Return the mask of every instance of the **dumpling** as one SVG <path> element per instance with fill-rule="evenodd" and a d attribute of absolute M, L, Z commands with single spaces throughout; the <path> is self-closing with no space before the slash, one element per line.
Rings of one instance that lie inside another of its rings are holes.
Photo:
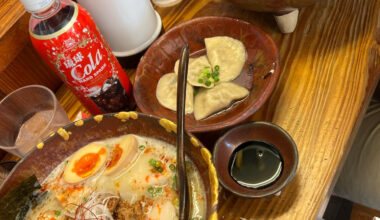
<path fill-rule="evenodd" d="M 214 85 L 213 81 L 209 86 L 206 86 L 204 82 L 200 83 L 198 80 L 200 76 L 201 72 L 201 71 L 205 69 L 205 67 L 210 67 L 210 71 L 211 71 L 211 67 L 209 62 L 206 56 L 201 56 L 197 58 L 189 58 L 188 70 L 187 81 L 190 85 L 201 87 L 210 88 L 214 86 Z M 179 69 L 178 71 L 179 65 L 179 60 L 177 60 L 175 64 L 174 70 L 177 75 L 179 71 Z"/>
<path fill-rule="evenodd" d="M 174 111 L 176 111 L 177 91 L 177 74 L 173 73 L 170 73 L 163 75 L 158 82 L 156 90 L 156 96 L 159 103 L 163 106 Z M 186 89 L 186 93 L 185 114 L 189 114 L 193 113 L 193 87 L 187 83 Z"/>
<path fill-rule="evenodd" d="M 209 89 L 200 89 L 195 97 L 194 104 L 194 116 L 196 120 L 204 119 L 210 115 L 219 111 L 229 106 L 234 100 L 238 100 L 248 96 L 249 92 L 247 89 L 236 84 L 231 82 L 222 82 Z"/>
<path fill-rule="evenodd" d="M 208 59 L 212 67 L 219 65 L 219 78 L 221 82 L 226 81 L 230 81 L 234 79 L 239 76 L 242 69 L 246 60 L 246 51 L 244 46 L 242 42 L 238 40 L 229 37 L 223 36 L 217 36 L 219 37 L 206 38 L 205 41 Z"/>

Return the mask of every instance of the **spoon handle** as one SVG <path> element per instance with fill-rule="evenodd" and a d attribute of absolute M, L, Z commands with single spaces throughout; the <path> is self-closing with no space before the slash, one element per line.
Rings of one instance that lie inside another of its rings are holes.
<path fill-rule="evenodd" d="M 179 220 L 188 220 L 189 218 L 190 200 L 189 196 L 188 185 L 185 162 L 184 143 L 185 112 L 186 90 L 187 73 L 188 71 L 189 51 L 189 48 L 187 44 L 182 49 L 180 61 L 179 66 L 178 81 L 177 88 L 177 170 L 179 183 L 178 187 L 179 191 Z"/>

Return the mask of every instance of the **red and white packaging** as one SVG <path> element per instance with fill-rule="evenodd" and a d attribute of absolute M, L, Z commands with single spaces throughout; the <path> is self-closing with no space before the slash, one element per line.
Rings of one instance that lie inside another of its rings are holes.
<path fill-rule="evenodd" d="M 96 26 L 89 13 L 78 4 L 70 2 L 74 7 L 74 13 L 70 21 L 59 30 L 51 34 L 43 35 L 39 35 L 30 31 L 31 40 L 35 48 L 40 55 L 60 77 L 63 81 L 79 99 L 82 103 L 89 111 L 92 115 L 110 112 L 116 112 L 122 110 L 129 110 L 133 109 L 135 105 L 132 93 L 132 87 L 129 79 Z M 68 1 L 61 1 L 62 4 Z M 62 9 L 66 5 L 61 5 Z"/>

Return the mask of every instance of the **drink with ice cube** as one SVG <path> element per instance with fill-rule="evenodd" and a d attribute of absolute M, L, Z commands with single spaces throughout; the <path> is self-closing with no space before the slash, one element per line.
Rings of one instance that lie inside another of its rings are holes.
<path fill-rule="evenodd" d="M 0 101 L 0 148 L 19 157 L 22 157 L 41 141 L 60 128 L 70 123 L 70 121 L 62 107 L 60 105 L 52 91 L 45 87 L 37 85 L 33 85 L 29 86 L 23 87 L 13 92 Z"/>

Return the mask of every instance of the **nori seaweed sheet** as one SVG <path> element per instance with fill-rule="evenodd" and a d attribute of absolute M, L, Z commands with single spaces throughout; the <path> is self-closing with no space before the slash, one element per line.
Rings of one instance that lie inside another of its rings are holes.
<path fill-rule="evenodd" d="M 41 196 L 39 190 L 41 187 L 35 175 L 34 175 L 26 179 L 13 189 L 9 192 L 2 198 L 0 198 L 0 219 L 2 220 L 13 219 L 11 220 L 18 219 L 24 219 L 26 214 L 31 206 L 35 206 L 37 202 L 37 198 Z"/>

